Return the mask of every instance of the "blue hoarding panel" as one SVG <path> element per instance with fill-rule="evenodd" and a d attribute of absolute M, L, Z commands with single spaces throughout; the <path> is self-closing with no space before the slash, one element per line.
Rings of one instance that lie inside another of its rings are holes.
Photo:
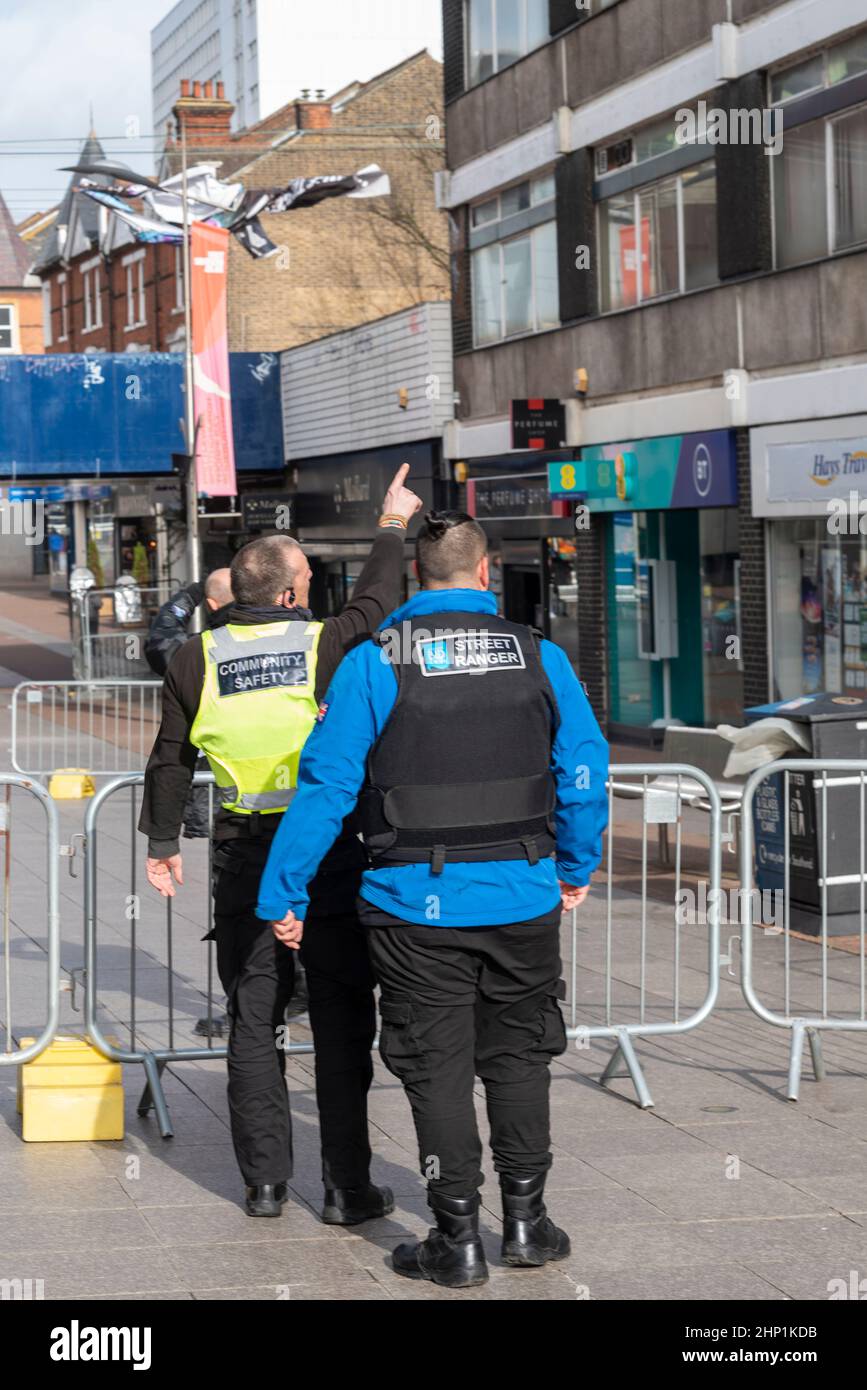
<path fill-rule="evenodd" d="M 0 477 L 114 476 L 171 473 L 172 453 L 183 453 L 183 360 L 179 354 L 141 354 L 57 355 L 0 357 Z M 236 462 L 239 471 L 282 469 L 283 463 L 278 359 L 270 354 L 232 354 L 230 359 Z"/>
<path fill-rule="evenodd" d="M 230 382 L 232 394 L 233 425 L 236 465 L 238 472 L 283 470 L 284 465 L 279 356 L 274 353 L 232 353 L 230 357 Z"/>

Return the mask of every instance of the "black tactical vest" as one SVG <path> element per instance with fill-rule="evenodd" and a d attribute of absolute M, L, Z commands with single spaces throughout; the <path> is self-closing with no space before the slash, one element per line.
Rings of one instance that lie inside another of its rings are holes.
<path fill-rule="evenodd" d="M 398 683 L 398 695 L 387 724 L 369 754 L 366 785 L 360 799 L 363 836 L 374 867 L 429 861 L 435 874 L 446 860 L 464 862 L 525 859 L 534 864 L 554 851 L 553 819 L 556 791 L 550 768 L 553 739 L 560 720 L 555 697 L 541 661 L 535 630 L 486 613 L 446 612 L 415 617 L 375 635 L 383 660 L 391 661 Z"/>

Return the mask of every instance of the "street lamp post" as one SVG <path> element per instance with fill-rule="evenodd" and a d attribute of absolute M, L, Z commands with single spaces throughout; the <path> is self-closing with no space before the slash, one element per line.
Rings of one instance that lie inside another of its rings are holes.
<path fill-rule="evenodd" d="M 187 544 L 188 569 L 190 582 L 199 582 L 201 578 L 201 561 L 199 539 L 198 495 L 196 458 L 197 444 L 197 426 L 195 416 L 194 383 L 194 364 L 192 332 L 190 221 L 188 197 L 186 128 L 185 113 L 181 112 L 182 201 L 183 215 L 182 267 L 183 273 L 185 337 L 185 397 L 184 430 L 188 464 L 186 480 Z M 195 611 L 192 626 L 193 631 L 200 630 L 199 609 Z"/>

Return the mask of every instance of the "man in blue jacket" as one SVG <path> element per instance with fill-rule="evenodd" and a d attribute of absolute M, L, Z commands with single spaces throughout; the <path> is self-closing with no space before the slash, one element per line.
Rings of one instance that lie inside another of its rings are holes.
<path fill-rule="evenodd" d="M 582 904 L 599 861 L 606 818 L 607 746 L 564 652 L 529 629 L 499 617 L 488 584 L 487 540 L 481 527 L 465 513 L 428 514 L 417 538 L 416 563 L 422 590 L 391 615 L 375 635 L 343 658 L 303 751 L 296 795 L 277 830 L 261 885 L 257 912 L 287 947 L 299 948 L 308 901 L 307 884 L 357 799 L 371 867 L 363 876 L 359 908 L 381 992 L 381 1054 L 386 1065 L 403 1083 L 410 1101 L 436 1226 L 420 1244 L 398 1246 L 391 1257 L 398 1273 L 456 1288 L 484 1283 L 488 1275 L 478 1228 L 481 1149 L 472 1096 L 476 1074 L 484 1083 L 495 1166 L 500 1177 L 504 1209 L 503 1259 L 508 1264 L 537 1266 L 570 1254 L 569 1238 L 548 1219 L 543 1196 L 550 1155 L 549 1084 L 551 1059 L 566 1048 L 559 943 L 560 912 Z"/>

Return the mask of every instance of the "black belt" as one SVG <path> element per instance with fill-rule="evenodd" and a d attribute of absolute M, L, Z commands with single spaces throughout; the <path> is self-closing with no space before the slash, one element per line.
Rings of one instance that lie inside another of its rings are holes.
<path fill-rule="evenodd" d="M 528 837 L 519 841 L 511 841 L 481 845 L 461 846 L 434 845 L 427 847 L 399 847 L 371 853 L 372 867 L 376 868 L 428 862 L 432 873 L 436 875 L 441 873 L 445 863 L 467 863 L 524 861 L 532 865 L 552 856 L 556 847 L 553 836 L 544 835 L 539 837 Z"/>

